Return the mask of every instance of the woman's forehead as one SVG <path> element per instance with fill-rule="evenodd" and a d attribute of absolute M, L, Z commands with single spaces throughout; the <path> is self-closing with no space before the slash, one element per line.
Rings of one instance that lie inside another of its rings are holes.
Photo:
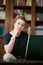
<path fill-rule="evenodd" d="M 17 19 L 16 22 L 17 24 L 17 22 L 24 23 L 25 23 L 25 21 L 21 19 Z"/>

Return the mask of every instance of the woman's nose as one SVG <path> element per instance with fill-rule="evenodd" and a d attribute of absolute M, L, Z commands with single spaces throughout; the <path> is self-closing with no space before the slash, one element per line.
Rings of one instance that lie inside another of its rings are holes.
<path fill-rule="evenodd" d="M 22 26 L 23 25 L 19 25 L 20 29 Z"/>
<path fill-rule="evenodd" d="M 19 29 L 21 29 L 21 27 L 23 26 L 19 25 Z"/>

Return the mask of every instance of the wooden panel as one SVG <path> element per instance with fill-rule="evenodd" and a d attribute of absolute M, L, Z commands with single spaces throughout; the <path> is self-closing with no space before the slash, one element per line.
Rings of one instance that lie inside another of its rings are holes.
<path fill-rule="evenodd" d="M 32 0 L 32 6 L 31 13 L 32 17 L 30 18 L 32 18 L 31 23 L 31 34 L 35 34 L 35 7 L 36 3 L 35 5 L 36 1 L 34 0 L 35 1 Z"/>
<path fill-rule="evenodd" d="M 2 36 L 0 36 L 0 58 L 3 58 L 4 52 L 5 54 L 4 48 L 4 44 Z"/>
<path fill-rule="evenodd" d="M 10 30 L 12 28 L 13 20 L 13 0 L 10 0 L 10 13 L 9 13 L 10 15 L 9 20 L 10 18 L 9 24 Z"/>
<path fill-rule="evenodd" d="M 9 0 L 6 0 L 6 10 L 5 8 L 6 14 L 5 25 L 5 32 L 6 34 L 9 30 L 9 14 L 10 16 L 9 11 Z"/>

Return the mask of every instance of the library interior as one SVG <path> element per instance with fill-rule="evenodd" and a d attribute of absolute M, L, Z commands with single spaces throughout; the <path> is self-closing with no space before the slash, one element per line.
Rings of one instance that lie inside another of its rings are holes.
<path fill-rule="evenodd" d="M 4 35 L 10 31 L 10 30 L 13 26 L 12 27 L 13 23 L 13 22 L 16 16 L 19 15 L 23 15 L 26 20 L 26 21 L 28 24 L 29 25 L 25 28 L 24 33 L 25 31 L 28 35 L 28 43 L 26 45 L 26 51 L 25 49 L 26 55 L 26 60 L 22 59 L 24 60 L 20 59 L 17 61 L 16 59 L 14 62 L 14 60 L 9 63 L 15 64 L 13 63 L 19 63 L 17 64 L 21 63 L 25 63 L 23 64 L 29 63 L 27 64 L 34 63 L 43 63 L 43 0 L 0 0 L 0 63 L 3 63 L 1 64 L 6 63 L 8 62 L 3 61 L 3 56 L 5 52 L 4 48 L 4 44 L 3 35 Z"/>

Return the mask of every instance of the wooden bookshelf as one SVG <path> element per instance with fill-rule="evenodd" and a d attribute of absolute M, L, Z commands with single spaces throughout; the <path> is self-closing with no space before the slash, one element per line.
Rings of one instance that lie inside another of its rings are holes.
<path fill-rule="evenodd" d="M 4 0 L 0 1 L 1 3 L 0 3 L 0 11 L 2 11 L 3 12 L 4 11 L 5 12 L 5 15 L 4 16 L 5 16 L 5 19 L 2 18 L 2 19 L 0 19 L 0 26 L 1 26 L 1 24 L 3 24 L 5 30 L 5 33 L 8 31 L 8 22 L 9 22 L 9 0 L 6 0 L 6 4 L 3 4 L 3 2 L 2 1 L 4 1 Z M 4 24 L 3 23 L 4 23 Z"/>
<path fill-rule="evenodd" d="M 28 21 L 28 24 L 30 24 L 31 30 L 31 34 L 35 34 L 35 21 L 36 23 L 35 16 L 37 11 L 38 13 L 38 8 L 41 9 L 39 8 L 43 9 L 40 7 L 36 7 L 36 0 L 34 1 L 32 0 L 32 6 L 14 6 L 13 1 L 14 0 L 10 0 L 10 20 L 11 24 L 10 22 L 10 28 L 12 26 L 11 22 L 12 23 L 14 19 L 13 17 L 13 13 L 14 9 L 28 9 L 26 10 L 30 11 L 31 15 L 31 21 Z M 39 12 L 40 12 L 40 11 L 39 10 Z M 41 10 L 41 12 L 42 12 L 42 11 Z"/>
<path fill-rule="evenodd" d="M 13 13 L 15 9 L 23 9 L 24 11 L 24 9 L 29 11 L 30 14 L 31 12 L 31 21 L 28 21 L 28 24 L 30 24 L 31 30 L 31 34 L 35 34 L 35 26 L 38 25 L 43 25 L 43 20 L 41 21 L 42 20 L 38 20 L 34 19 L 36 18 L 36 13 L 43 13 L 43 6 L 36 6 L 36 1 L 37 0 L 33 1 L 35 0 L 32 0 L 32 6 L 17 6 L 15 5 L 14 7 L 14 0 L 8 0 L 6 6 L 6 20 L 4 21 L 6 21 L 5 25 L 5 29 L 8 33 L 9 30 L 12 26 L 14 19 L 13 15 L 15 14 Z M 9 2 L 9 3 L 8 4 L 8 2 Z M 7 7 L 7 5 L 8 5 L 8 6 Z M 6 24 L 7 24 L 7 25 L 6 26 Z M 8 29 L 8 27 L 9 27 L 9 28 Z"/>
<path fill-rule="evenodd" d="M 43 5 L 42 2 L 41 2 L 41 5 L 37 6 L 35 8 L 36 11 L 34 12 L 40 14 L 39 16 L 41 17 L 41 14 L 43 15 Z M 37 26 L 39 25 L 39 26 L 43 26 L 43 16 L 42 16 L 42 19 L 41 18 L 39 18 L 40 19 L 35 21 L 35 25 L 37 25 Z M 41 1 L 41 0 L 40 0 Z"/>
<path fill-rule="evenodd" d="M 36 6 L 36 12 L 39 13 L 43 13 L 43 5 L 42 7 L 40 6 Z"/>
<path fill-rule="evenodd" d="M 31 6 L 14 6 L 14 9 L 26 9 L 31 10 Z"/>
<path fill-rule="evenodd" d="M 13 11 L 16 9 L 24 9 L 22 10 L 27 9 L 29 12 L 30 14 L 31 12 L 32 7 L 30 6 L 14 6 L 13 1 L 14 0 L 10 0 L 10 20 L 11 24 L 10 22 L 10 28 L 12 26 L 11 22 L 12 24 L 14 19 L 13 16 Z M 29 24 L 32 22 L 29 20 L 28 23 Z M 11 3 L 12 3 L 12 4 L 11 5 Z"/>

